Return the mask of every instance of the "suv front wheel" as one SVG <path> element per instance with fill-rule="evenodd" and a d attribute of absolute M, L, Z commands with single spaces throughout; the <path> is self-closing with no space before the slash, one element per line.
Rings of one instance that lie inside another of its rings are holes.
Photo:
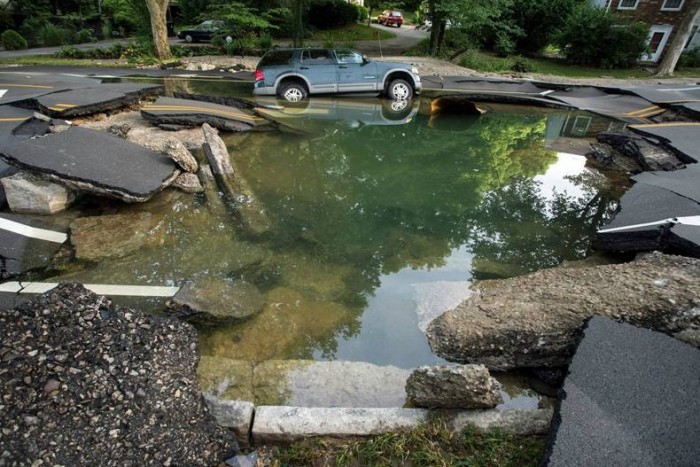
<path fill-rule="evenodd" d="M 402 79 L 394 79 L 389 85 L 387 92 L 389 98 L 396 100 L 410 100 L 413 96 L 413 89 L 411 85 L 406 81 Z"/>
<path fill-rule="evenodd" d="M 290 83 L 286 83 L 282 85 L 279 92 L 279 96 L 283 99 L 288 102 L 295 103 L 303 101 L 308 98 L 308 92 L 305 87 L 301 84 L 294 82 Z"/>

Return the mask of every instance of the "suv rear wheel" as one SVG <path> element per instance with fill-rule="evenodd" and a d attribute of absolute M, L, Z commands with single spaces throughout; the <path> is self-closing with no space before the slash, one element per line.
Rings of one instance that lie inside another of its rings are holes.
<path fill-rule="evenodd" d="M 308 92 L 305 87 L 301 84 L 296 82 L 290 82 L 282 85 L 279 92 L 279 96 L 286 101 L 293 103 L 300 102 L 308 98 Z"/>
<path fill-rule="evenodd" d="M 402 79 L 394 79 L 389 85 L 387 92 L 389 98 L 396 100 L 410 100 L 413 96 L 413 89 L 411 85 L 406 81 Z"/>

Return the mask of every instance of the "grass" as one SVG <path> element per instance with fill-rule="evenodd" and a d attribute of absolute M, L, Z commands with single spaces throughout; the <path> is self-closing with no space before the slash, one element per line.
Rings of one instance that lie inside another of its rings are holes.
<path fill-rule="evenodd" d="M 525 61 L 530 65 L 530 72 L 577 78 L 597 78 L 601 77 L 608 78 L 647 78 L 653 76 L 650 72 L 642 68 L 622 69 L 604 69 L 567 64 L 563 59 L 547 57 L 528 57 Z M 460 65 L 477 71 L 501 73 L 513 73 L 512 68 L 515 58 L 511 57 L 503 58 L 481 51 L 470 51 L 460 60 Z M 678 69 L 673 76 L 679 77 L 695 77 L 700 76 L 700 68 Z"/>
<path fill-rule="evenodd" d="M 60 66 L 106 67 L 111 68 L 129 68 L 136 67 L 136 64 L 132 64 L 128 63 L 124 60 L 110 59 L 81 59 L 57 58 L 52 55 L 35 55 L 33 56 L 25 56 L 10 58 L 0 59 L 0 65 L 37 65 Z"/>
<path fill-rule="evenodd" d="M 364 24 L 355 23 L 341 28 L 328 30 L 318 30 L 313 33 L 311 37 L 305 40 L 311 41 L 330 42 L 341 44 L 357 41 L 383 39 L 381 40 L 391 39 L 397 36 L 393 33 L 373 28 Z"/>
<path fill-rule="evenodd" d="M 415 466 L 449 466 L 460 465 L 474 467 L 498 466 L 503 467 L 522 467 L 539 465 L 545 449 L 544 440 L 540 437 L 518 437 L 497 431 L 485 433 L 474 430 L 469 430 L 456 434 L 447 429 L 442 421 L 433 421 L 410 432 L 384 434 L 368 440 L 349 442 L 322 440 L 305 440 L 295 444 L 280 452 L 277 458 L 278 465 L 349 466 L 363 465 L 382 466 L 410 465 Z"/>

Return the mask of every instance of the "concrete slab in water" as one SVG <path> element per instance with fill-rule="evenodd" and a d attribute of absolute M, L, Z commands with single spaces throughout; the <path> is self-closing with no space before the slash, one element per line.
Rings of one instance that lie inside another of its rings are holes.
<path fill-rule="evenodd" d="M 35 172 L 79 190 L 89 191 L 130 202 L 138 202 L 145 201 L 171 183 L 179 173 L 173 161 L 153 151 L 144 148 L 107 133 L 76 127 L 72 127 L 63 132 L 26 140 L 14 141 L 7 144 L 0 155 L 11 163 L 31 172 Z"/>
<path fill-rule="evenodd" d="M 213 103 L 193 100 L 161 97 L 155 102 L 144 105 L 141 111 L 142 116 L 154 124 L 176 124 L 190 126 L 199 126 L 205 123 L 222 130 L 231 131 L 246 131 L 252 128 L 265 123 L 265 120 L 239 108 L 226 106 Z"/>
<path fill-rule="evenodd" d="M 589 323 L 572 362 L 562 390 L 562 400 L 556 414 L 544 466 L 625 466 L 644 467 L 696 465 L 700 456 L 700 416 L 700 386 L 697 381 L 700 374 L 700 351 L 663 334 L 594 316 Z"/>
<path fill-rule="evenodd" d="M 673 123 L 667 123 L 648 125 L 636 125 L 630 126 L 630 129 L 645 136 L 650 136 L 659 139 L 668 146 L 674 149 L 687 157 L 686 162 L 700 162 L 700 123 L 678 122 Z"/>

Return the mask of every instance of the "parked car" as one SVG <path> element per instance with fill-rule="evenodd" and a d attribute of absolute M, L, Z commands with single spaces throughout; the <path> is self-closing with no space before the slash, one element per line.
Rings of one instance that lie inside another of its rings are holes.
<path fill-rule="evenodd" d="M 256 68 L 254 90 L 254 95 L 276 95 L 288 102 L 299 102 L 304 100 L 311 94 L 364 93 L 381 94 L 396 100 L 406 100 L 421 92 L 422 84 L 416 68 L 410 64 L 370 60 L 359 52 L 349 49 L 305 48 L 273 49 L 262 57 Z"/>
<path fill-rule="evenodd" d="M 179 39 L 181 39 L 189 43 L 201 41 L 210 41 L 216 34 L 225 32 L 225 26 L 223 21 L 211 20 L 207 20 L 192 28 L 180 30 L 177 35 Z M 226 42 L 230 43 L 233 39 L 232 35 L 228 34 L 225 38 Z"/>
<path fill-rule="evenodd" d="M 401 11 L 391 10 L 384 10 L 378 17 L 378 23 L 390 26 L 394 25 L 398 27 L 401 27 L 403 23 L 403 16 Z"/>

